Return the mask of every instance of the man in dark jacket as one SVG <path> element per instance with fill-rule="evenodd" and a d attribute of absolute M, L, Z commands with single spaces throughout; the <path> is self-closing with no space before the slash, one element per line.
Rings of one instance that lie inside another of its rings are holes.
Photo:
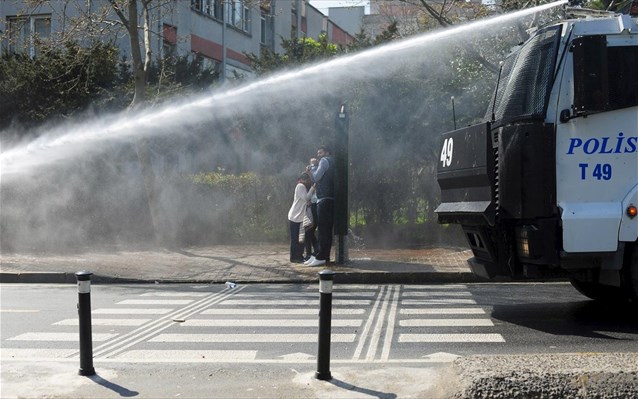
<path fill-rule="evenodd" d="M 311 170 L 312 177 L 316 185 L 317 207 L 319 250 L 316 257 L 312 257 L 303 264 L 310 266 L 318 266 L 326 264 L 329 259 L 331 251 L 333 236 L 334 214 L 334 161 L 331 155 L 330 150 L 327 146 L 319 146 L 317 153 L 319 160 L 318 166 Z"/>

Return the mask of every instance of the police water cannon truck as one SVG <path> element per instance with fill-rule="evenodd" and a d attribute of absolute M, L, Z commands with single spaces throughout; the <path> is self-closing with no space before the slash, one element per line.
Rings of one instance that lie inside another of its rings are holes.
<path fill-rule="evenodd" d="M 583 294 L 593 299 L 638 302 L 638 20 L 633 12 L 638 4 L 635 0 L 631 13 L 569 19 L 539 29 L 502 63 L 496 87 L 485 122 L 446 133 L 442 137 L 437 179 L 441 190 L 441 203 L 436 211 L 440 224 L 460 224 L 473 254 L 468 261 L 473 272 L 488 279 L 500 276 L 526 277 L 552 275 L 557 271 L 568 274 L 573 286 Z"/>

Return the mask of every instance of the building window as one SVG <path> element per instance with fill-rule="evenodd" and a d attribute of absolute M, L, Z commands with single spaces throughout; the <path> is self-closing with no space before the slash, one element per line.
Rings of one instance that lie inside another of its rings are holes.
<path fill-rule="evenodd" d="M 250 33 L 250 9 L 247 5 L 247 0 L 224 0 L 228 6 L 228 10 L 226 14 L 226 22 L 235 27 L 248 33 Z"/>
<path fill-rule="evenodd" d="M 202 12 L 207 15 L 214 15 L 214 1 L 212 0 L 202 0 Z"/>
<path fill-rule="evenodd" d="M 39 55 L 43 44 L 51 37 L 51 15 L 38 15 L 36 16 L 7 17 L 8 45 L 9 52 L 30 55 L 28 56 L 34 57 Z"/>
<path fill-rule="evenodd" d="M 266 12 L 262 10 L 260 17 L 260 40 L 261 44 L 265 46 L 272 47 L 273 45 L 273 24 L 274 20 L 273 16 Z"/>
<path fill-rule="evenodd" d="M 250 33 L 250 13 L 249 0 L 191 0 L 191 8 L 204 14 L 213 17 L 222 21 L 223 11 L 226 6 L 226 23 L 246 32 Z"/>
<path fill-rule="evenodd" d="M 213 16 L 218 19 L 221 20 L 223 16 L 223 4 L 225 0 L 214 0 L 215 5 L 214 6 L 214 14 Z"/>
<path fill-rule="evenodd" d="M 193 8 L 203 13 L 204 14 L 221 20 L 222 18 L 223 2 L 229 0 L 193 0 Z"/>

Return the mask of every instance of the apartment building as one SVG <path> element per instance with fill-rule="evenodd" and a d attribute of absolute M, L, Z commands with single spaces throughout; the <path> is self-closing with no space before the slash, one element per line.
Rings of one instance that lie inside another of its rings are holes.
<path fill-rule="evenodd" d="M 327 34 L 330 42 L 345 46 L 353 37 L 311 5 L 307 0 L 156 0 L 151 3 L 149 19 L 152 55 L 161 56 L 168 53 L 179 55 L 194 53 L 200 54 L 228 77 L 252 74 L 250 63 L 244 53 L 259 54 L 264 47 L 282 53 L 281 38 L 304 37 L 318 38 L 323 33 Z M 96 37 L 116 42 L 125 57 L 130 51 L 129 40 L 116 14 L 107 0 L 55 0 L 44 2 L 38 6 L 32 6 L 28 1 L 2 0 L 0 4 L 0 35 L 3 51 L 22 52 L 36 57 L 39 43 L 47 39 L 56 40 L 70 36 L 81 41 Z"/>

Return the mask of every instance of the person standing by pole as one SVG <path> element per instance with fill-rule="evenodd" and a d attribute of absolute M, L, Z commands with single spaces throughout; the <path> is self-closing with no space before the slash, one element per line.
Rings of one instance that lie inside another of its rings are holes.
<path fill-rule="evenodd" d="M 317 168 L 311 170 L 312 177 L 315 183 L 317 199 L 317 217 L 319 250 L 316 256 L 303 263 L 309 266 L 320 266 L 325 264 L 329 261 L 333 238 L 334 212 L 334 162 L 330 150 L 327 146 L 320 146 L 317 151 L 317 157 L 319 161 Z"/>
<path fill-rule="evenodd" d="M 304 244 L 300 240 L 300 234 L 303 228 L 303 220 L 306 213 L 306 209 L 314 192 L 314 188 L 312 182 L 309 172 L 304 172 L 298 179 L 295 189 L 293 202 L 289 210 L 288 215 L 290 234 L 290 263 L 303 263 L 303 254 Z"/>
<path fill-rule="evenodd" d="M 318 219 L 317 212 L 317 198 L 316 193 L 313 189 L 313 194 L 309 205 L 311 212 L 313 223 L 311 227 L 305 231 L 305 249 L 306 255 L 303 262 L 309 262 L 310 259 L 315 257 L 318 253 L 318 244 L 315 232 L 317 228 L 317 223 Z M 314 157 L 310 159 L 310 162 L 307 168 L 308 174 L 312 169 L 316 169 L 318 165 L 318 160 Z"/>

